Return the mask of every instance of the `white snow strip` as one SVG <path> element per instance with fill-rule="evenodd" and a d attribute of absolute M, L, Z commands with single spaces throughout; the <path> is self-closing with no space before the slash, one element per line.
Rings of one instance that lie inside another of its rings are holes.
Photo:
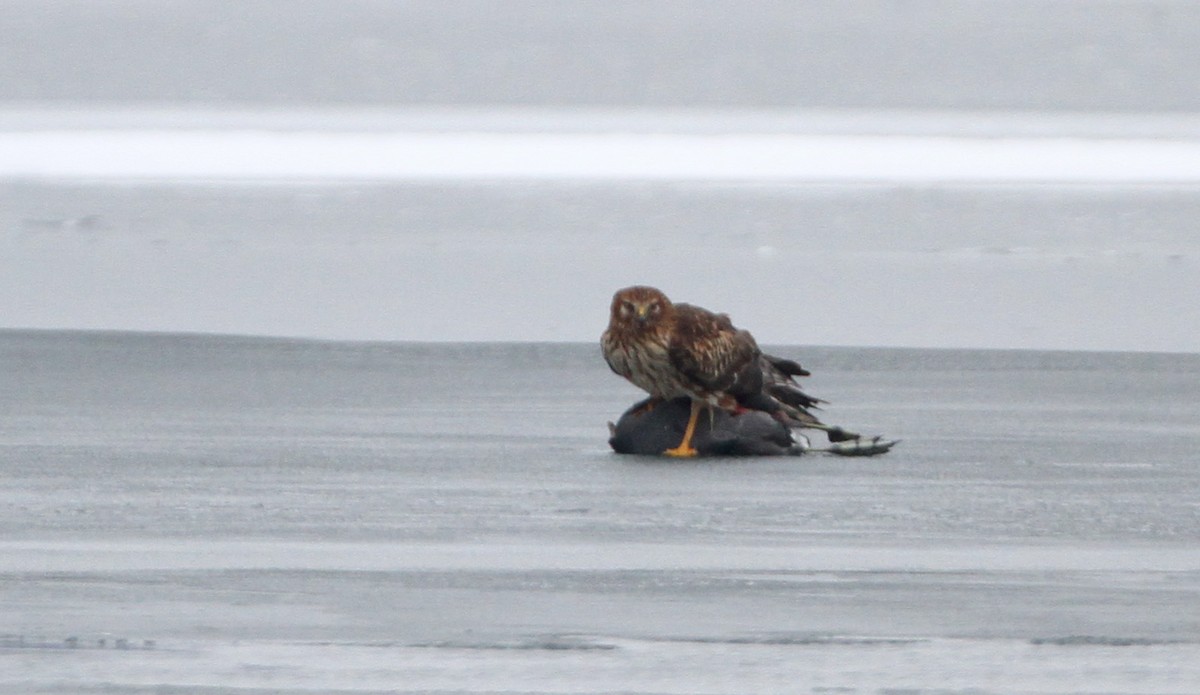
<path fill-rule="evenodd" d="M 547 133 L 449 133 L 184 130 L 158 130 L 61 130 L 0 133 L 0 176 L 50 178 L 282 179 L 287 180 L 336 179 L 367 180 L 421 178 L 782 180 L 934 182 L 1200 182 L 1200 139 L 981 138 L 922 136 L 754 134 Z"/>

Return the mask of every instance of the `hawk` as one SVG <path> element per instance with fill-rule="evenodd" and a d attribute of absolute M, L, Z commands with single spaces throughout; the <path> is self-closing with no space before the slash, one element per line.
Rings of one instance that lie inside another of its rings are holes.
<path fill-rule="evenodd" d="M 798 363 L 764 354 L 751 334 L 734 326 L 728 316 L 685 303 L 673 304 L 662 291 L 652 287 L 634 286 L 618 290 L 613 297 L 609 325 L 600 340 L 604 358 L 612 370 L 651 395 L 646 407 L 651 409 L 662 402 L 685 396 L 692 400 L 689 418 L 680 445 L 662 452 L 669 456 L 692 457 L 699 452 L 691 445 L 698 417 L 704 408 L 718 408 L 735 414 L 749 410 L 764 411 L 788 426 L 817 428 L 829 431 L 832 442 L 854 439 L 858 436 L 823 424 L 807 410 L 822 402 L 800 391 L 793 377 L 809 375 Z"/>

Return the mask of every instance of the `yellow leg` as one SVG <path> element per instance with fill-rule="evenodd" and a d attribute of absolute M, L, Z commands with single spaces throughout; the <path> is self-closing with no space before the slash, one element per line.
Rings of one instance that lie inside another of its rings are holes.
<path fill-rule="evenodd" d="M 699 452 L 691 446 L 691 441 L 694 435 L 695 429 L 700 411 L 704 406 L 703 402 L 696 400 L 692 400 L 690 413 L 688 422 L 686 426 L 682 441 L 676 448 L 665 450 L 662 454 L 673 457 L 695 457 Z"/>

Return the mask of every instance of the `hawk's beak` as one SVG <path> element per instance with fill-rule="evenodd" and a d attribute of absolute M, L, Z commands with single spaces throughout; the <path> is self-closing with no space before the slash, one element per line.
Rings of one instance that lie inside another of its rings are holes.
<path fill-rule="evenodd" d="M 647 318 L 649 309 L 648 305 L 639 305 L 636 309 L 636 319 L 640 322 L 645 322 Z"/>

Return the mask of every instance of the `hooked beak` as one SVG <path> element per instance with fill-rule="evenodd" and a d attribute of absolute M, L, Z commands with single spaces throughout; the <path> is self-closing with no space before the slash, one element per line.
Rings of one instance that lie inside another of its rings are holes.
<path fill-rule="evenodd" d="M 645 323 L 648 317 L 649 306 L 645 305 L 637 305 L 635 312 L 635 316 L 636 320 L 640 323 Z"/>

